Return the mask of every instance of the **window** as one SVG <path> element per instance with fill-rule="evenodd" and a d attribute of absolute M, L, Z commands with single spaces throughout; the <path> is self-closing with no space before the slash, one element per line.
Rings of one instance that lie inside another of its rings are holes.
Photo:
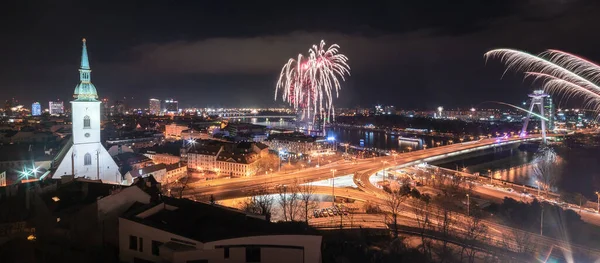
<path fill-rule="evenodd" d="M 92 161 L 91 160 L 91 155 L 90 153 L 86 153 L 84 156 L 84 165 L 86 166 L 91 165 Z"/>
<path fill-rule="evenodd" d="M 139 251 L 142 252 L 143 252 L 143 238 L 141 237 L 139 237 Z"/>
<path fill-rule="evenodd" d="M 152 255 L 158 256 L 160 255 L 159 250 L 159 248 L 162 244 L 163 246 L 163 243 L 158 241 L 152 240 Z"/>
<path fill-rule="evenodd" d="M 261 254 L 260 247 L 255 247 L 249 246 L 251 247 L 246 247 L 245 254 L 246 252 L 246 261 L 247 263 L 254 262 L 261 262 Z"/>
<path fill-rule="evenodd" d="M 85 128 L 89 129 L 90 127 L 90 117 L 86 115 L 84 118 L 84 128 Z"/>
<path fill-rule="evenodd" d="M 130 235 L 129 238 L 129 249 L 132 250 L 137 250 L 137 237 L 135 236 Z"/>
<path fill-rule="evenodd" d="M 229 254 L 230 250 L 229 252 L 229 247 L 224 247 L 224 258 L 227 259 L 229 258 Z"/>

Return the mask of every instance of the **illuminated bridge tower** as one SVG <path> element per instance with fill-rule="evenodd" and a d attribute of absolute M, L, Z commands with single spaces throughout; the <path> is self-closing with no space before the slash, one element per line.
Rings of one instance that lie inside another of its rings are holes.
<path fill-rule="evenodd" d="M 523 123 L 523 127 L 521 133 L 522 137 L 526 134 L 528 123 L 530 119 L 532 114 L 537 115 L 533 113 L 534 108 L 537 106 L 539 113 L 541 124 L 543 143 L 546 144 L 546 121 L 544 111 L 544 102 L 545 98 L 549 96 L 542 90 L 534 90 L 533 94 L 528 94 L 531 99 L 531 103 L 525 119 Z"/>

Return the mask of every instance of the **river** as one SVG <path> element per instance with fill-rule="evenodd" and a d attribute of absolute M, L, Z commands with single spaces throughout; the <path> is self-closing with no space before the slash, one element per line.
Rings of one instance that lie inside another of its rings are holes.
<path fill-rule="evenodd" d="M 553 146 L 558 154 L 560 162 L 555 169 L 559 169 L 560 179 L 557 185 L 558 191 L 579 192 L 594 201 L 596 197 L 594 193 L 600 190 L 600 136 L 588 136 Z M 488 175 L 488 170 L 495 174 L 493 178 L 536 187 L 535 180 L 532 175 L 532 168 L 533 152 L 512 148 L 512 150 L 475 157 L 467 158 L 463 160 L 439 164 L 440 166 L 451 169 L 460 169 L 465 168 L 472 173 L 478 172 L 482 175 Z M 389 135 L 384 132 L 365 129 L 338 127 L 328 128 L 327 135 L 335 137 L 337 141 L 347 143 L 356 146 L 361 146 L 359 141 L 364 140 L 364 147 L 374 147 L 387 150 L 406 151 L 410 146 L 412 150 L 423 148 L 423 143 L 430 147 L 438 142 L 445 145 L 449 139 L 426 136 L 420 136 L 422 143 L 399 141 L 397 136 Z"/>

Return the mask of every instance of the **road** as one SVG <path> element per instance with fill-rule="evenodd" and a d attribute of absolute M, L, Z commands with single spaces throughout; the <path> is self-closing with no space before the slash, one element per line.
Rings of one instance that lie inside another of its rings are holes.
<path fill-rule="evenodd" d="M 520 142 L 527 140 L 540 140 L 542 136 L 536 135 L 532 135 L 525 138 L 510 138 L 499 142 L 495 139 L 486 139 L 464 143 L 459 143 L 399 154 L 392 156 L 385 156 L 366 159 L 361 159 L 353 162 L 347 161 L 340 161 L 314 168 L 310 168 L 290 173 L 272 173 L 268 175 L 249 177 L 203 181 L 189 184 L 184 192 L 184 196 L 193 196 L 198 199 L 213 195 L 217 198 L 217 195 L 225 197 L 230 196 L 239 196 L 245 192 L 252 192 L 264 188 L 270 188 L 280 185 L 290 184 L 296 182 L 302 183 L 327 179 L 333 176 L 339 176 L 358 173 L 368 176 L 371 172 L 392 167 L 407 166 L 422 162 L 427 162 L 437 158 L 442 158 L 497 145 L 502 145 Z"/>

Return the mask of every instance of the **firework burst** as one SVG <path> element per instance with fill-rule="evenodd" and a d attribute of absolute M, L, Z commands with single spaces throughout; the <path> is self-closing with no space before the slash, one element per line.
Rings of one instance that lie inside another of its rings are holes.
<path fill-rule="evenodd" d="M 350 74 L 350 68 L 347 62 L 348 58 L 339 52 L 339 47 L 336 43 L 326 48 L 326 43 L 322 40 L 319 45 L 314 45 L 308 52 L 308 56 L 298 55 L 296 59 L 290 58 L 287 63 L 283 66 L 275 91 L 275 101 L 280 91 L 283 102 L 287 102 L 296 110 L 301 112 L 301 120 L 314 123 L 316 118 L 319 117 L 324 120 L 333 119 L 335 114 L 333 103 L 334 95 L 337 99 L 341 85 L 340 80 L 345 82 L 345 76 Z"/>
<path fill-rule="evenodd" d="M 558 50 L 548 50 L 536 56 L 525 52 L 509 49 L 495 49 L 484 54 L 486 60 L 490 58 L 499 58 L 502 63 L 506 65 L 506 69 L 505 73 L 510 70 L 524 72 L 526 77 L 533 78 L 534 81 L 541 81 L 543 86 L 546 91 L 560 96 L 566 99 L 570 99 L 574 97 L 583 99 L 585 108 L 590 108 L 597 112 L 600 112 L 600 88 L 597 84 L 600 79 L 600 66 L 581 57 L 565 52 Z"/>

